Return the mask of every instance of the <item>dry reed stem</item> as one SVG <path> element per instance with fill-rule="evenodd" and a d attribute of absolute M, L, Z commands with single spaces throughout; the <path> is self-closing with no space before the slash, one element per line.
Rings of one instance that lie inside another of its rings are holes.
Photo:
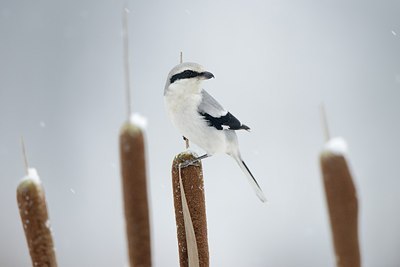
<path fill-rule="evenodd" d="M 188 265 L 191 267 L 199 267 L 199 259 L 197 243 L 191 216 L 187 202 L 186 196 L 183 185 L 181 172 L 182 168 L 180 163 L 179 165 L 179 182 L 181 198 L 182 206 L 182 210 L 184 221 L 186 240 L 188 259 Z"/>
<path fill-rule="evenodd" d="M 56 267 L 57 265 L 56 258 L 50 225 L 48 215 L 44 191 L 41 185 L 30 179 L 24 179 L 19 185 L 17 189 L 17 200 L 20 214 L 26 237 L 32 262 L 32 266 L 49 267 Z"/>
<path fill-rule="evenodd" d="M 126 6 L 123 10 L 122 19 L 122 23 L 123 45 L 123 49 L 124 73 L 126 94 L 126 98 L 127 112 L 128 119 L 132 112 L 131 93 L 130 71 L 129 56 L 129 44 L 128 23 L 128 17 L 129 11 L 127 7 Z"/>
<path fill-rule="evenodd" d="M 196 167 L 192 165 L 185 168 L 180 169 L 178 165 L 189 160 L 193 160 L 196 156 L 190 153 L 184 152 L 176 156 L 173 162 L 172 171 L 172 177 L 174 200 L 175 214 L 177 229 L 177 233 L 180 261 L 180 267 L 191 267 L 196 266 L 196 260 L 190 257 L 190 266 L 189 263 L 189 255 L 188 251 L 192 249 L 187 245 L 190 241 L 190 236 L 186 235 L 190 232 L 190 221 L 193 228 L 197 246 L 198 260 L 198 266 L 205 267 L 209 267 L 209 256 L 207 232 L 207 226 L 205 204 L 204 186 L 201 162 L 196 163 Z M 191 217 L 185 217 L 184 207 L 186 202 Z"/>
<path fill-rule="evenodd" d="M 145 155 L 144 139 L 142 130 L 128 121 L 121 129 L 120 138 L 120 152 L 124 205 L 126 224 L 128 245 L 130 266 L 135 267 L 146 267 L 151 266 L 151 254 L 150 231 L 149 212 L 147 190 Z"/>
<path fill-rule="evenodd" d="M 358 204 L 356 191 L 351 174 L 344 156 L 333 153 L 329 151 L 324 151 L 320 157 L 320 161 L 329 213 L 334 245 L 336 256 L 336 263 L 338 267 L 360 267 L 360 256 L 358 238 Z"/>

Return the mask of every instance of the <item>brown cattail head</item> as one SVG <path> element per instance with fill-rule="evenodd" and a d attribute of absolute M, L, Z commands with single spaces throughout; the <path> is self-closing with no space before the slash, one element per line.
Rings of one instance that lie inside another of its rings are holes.
<path fill-rule="evenodd" d="M 147 189 L 146 170 L 145 151 L 144 136 L 141 128 L 134 123 L 128 122 L 123 125 L 120 134 L 120 154 L 124 202 L 127 236 L 129 254 L 130 266 L 135 267 L 146 267 L 151 266 L 151 253 L 150 232 L 149 213 Z"/>
<path fill-rule="evenodd" d="M 185 226 L 185 215 L 184 208 L 185 202 L 182 202 L 182 197 L 181 193 L 184 192 L 185 196 L 184 201 L 186 200 L 194 233 L 197 246 L 198 260 L 198 266 L 205 267 L 209 267 L 209 256 L 207 232 L 207 228 L 205 200 L 203 174 L 202 171 L 201 162 L 196 163 L 185 168 L 181 168 L 181 172 L 179 172 L 179 164 L 196 158 L 196 155 L 188 152 L 183 152 L 176 156 L 173 162 L 172 169 L 172 179 L 174 200 L 175 214 L 177 229 L 177 233 L 180 261 L 180 267 L 189 267 L 188 249 L 187 234 L 188 230 Z M 179 185 L 182 184 L 183 188 Z"/>
<path fill-rule="evenodd" d="M 343 139 L 336 138 L 330 140 L 320 156 L 320 161 L 323 179 L 330 219 L 334 245 L 336 256 L 336 263 L 338 267 L 360 267 L 360 256 L 358 238 L 358 205 L 356 189 L 344 154 L 346 145 Z"/>
<path fill-rule="evenodd" d="M 54 246 L 52 236 L 44 192 L 37 175 L 36 170 L 32 169 L 29 169 L 28 177 L 20 183 L 17 189 L 17 200 L 22 223 L 23 225 L 32 261 L 32 266 L 37 266 L 56 267 L 57 265 Z"/>

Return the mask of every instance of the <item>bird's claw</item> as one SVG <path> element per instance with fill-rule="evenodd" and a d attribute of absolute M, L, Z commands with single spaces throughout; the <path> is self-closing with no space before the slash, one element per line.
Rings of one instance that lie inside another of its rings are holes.
<path fill-rule="evenodd" d="M 180 168 L 185 168 L 189 166 L 195 166 L 199 167 L 200 165 L 198 161 L 197 160 L 195 161 L 187 160 L 189 161 L 186 161 L 182 163 L 179 164 Z"/>

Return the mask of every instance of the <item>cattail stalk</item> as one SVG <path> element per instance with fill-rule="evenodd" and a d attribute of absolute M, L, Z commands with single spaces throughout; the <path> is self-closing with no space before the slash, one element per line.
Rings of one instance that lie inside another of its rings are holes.
<path fill-rule="evenodd" d="M 145 151 L 144 136 L 141 128 L 132 122 L 127 122 L 122 127 L 120 135 L 120 154 L 124 203 L 129 256 L 130 266 L 135 267 L 141 266 L 146 267 L 151 266 L 151 254 L 149 212 L 147 190 Z"/>
<path fill-rule="evenodd" d="M 203 176 L 201 162 L 196 163 L 185 168 L 180 168 L 180 164 L 196 158 L 196 155 L 188 152 L 183 152 L 176 156 L 173 162 L 172 169 L 172 179 L 174 200 L 175 214 L 177 229 L 177 234 L 180 262 L 180 267 L 197 267 L 195 266 L 205 267 L 209 267 L 209 256 L 207 232 L 207 227 L 205 203 L 204 186 Z"/>
<path fill-rule="evenodd" d="M 336 257 L 336 265 L 339 267 L 360 267 L 360 257 L 358 235 L 358 205 L 356 189 L 345 157 L 346 145 L 345 140 L 338 138 L 333 138 L 326 145 L 320 156 L 320 161 L 330 220 L 334 246 Z"/>
<path fill-rule="evenodd" d="M 123 43 L 124 51 L 123 55 L 124 59 L 125 83 L 128 119 L 126 123 L 122 126 L 119 139 L 120 147 L 120 155 L 124 204 L 128 246 L 129 259 L 131 267 L 147 267 L 151 266 L 151 253 L 150 232 L 149 211 L 147 189 L 145 150 L 145 144 L 143 130 L 145 126 L 145 119 L 136 114 L 131 114 L 131 96 L 130 75 L 129 52 L 128 29 L 128 15 L 129 11 L 125 6 L 122 16 Z"/>
<path fill-rule="evenodd" d="M 37 266 L 56 267 L 57 265 L 55 252 L 50 225 L 44 191 L 39 178 L 35 169 L 30 168 L 27 175 L 20 183 L 17 188 L 17 200 L 20 214 L 32 262 L 32 266 Z"/>

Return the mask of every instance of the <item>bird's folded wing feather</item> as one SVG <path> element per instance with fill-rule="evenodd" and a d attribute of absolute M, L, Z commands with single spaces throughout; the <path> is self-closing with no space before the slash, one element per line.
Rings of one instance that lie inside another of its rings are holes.
<path fill-rule="evenodd" d="M 246 130 L 250 130 L 250 128 L 242 123 L 234 116 L 229 112 L 224 109 L 214 98 L 203 89 L 201 93 L 202 93 L 202 100 L 198 108 L 199 113 L 207 122 L 210 127 L 213 127 L 219 130 L 223 130 L 227 129 L 232 130 L 238 130 L 242 129 Z"/>

